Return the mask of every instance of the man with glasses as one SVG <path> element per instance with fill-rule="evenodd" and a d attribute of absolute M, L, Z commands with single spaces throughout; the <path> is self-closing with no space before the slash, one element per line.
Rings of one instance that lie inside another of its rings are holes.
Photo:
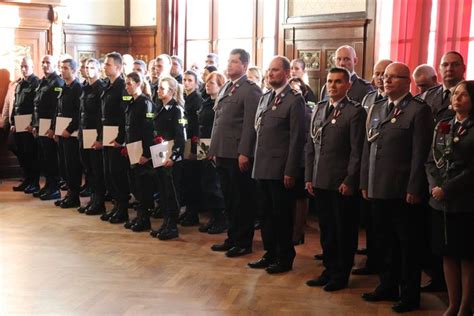
<path fill-rule="evenodd" d="M 420 302 L 420 291 L 421 269 L 419 252 L 422 247 L 422 232 L 424 216 L 419 208 L 428 190 L 424 166 L 430 147 L 434 122 L 429 106 L 422 100 L 410 94 L 410 70 L 404 63 L 394 62 L 386 68 L 384 76 L 384 90 L 388 98 L 375 103 L 368 115 L 366 130 L 366 139 L 362 157 L 360 186 L 364 199 L 371 199 L 373 209 L 372 217 L 377 250 L 384 259 L 379 271 L 380 283 L 374 291 L 363 294 L 362 298 L 367 301 L 399 301 L 391 307 L 396 312 L 400 313 L 418 309 Z"/>
<path fill-rule="evenodd" d="M 438 122 L 443 119 L 454 117 L 454 111 L 448 106 L 451 104 L 450 99 L 456 85 L 463 79 L 466 68 L 463 57 L 458 51 L 449 51 L 442 56 L 439 69 L 442 79 L 442 85 L 434 87 L 428 90 L 424 99 L 431 107 L 435 121 Z"/>

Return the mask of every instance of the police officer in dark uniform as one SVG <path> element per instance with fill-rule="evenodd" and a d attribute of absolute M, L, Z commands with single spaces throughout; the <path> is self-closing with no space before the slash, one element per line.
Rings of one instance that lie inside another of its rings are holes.
<path fill-rule="evenodd" d="M 128 159 L 121 154 L 125 140 L 125 111 L 126 103 L 133 99 L 125 93 L 125 82 L 122 76 L 122 58 L 120 54 L 114 52 L 106 55 L 105 70 L 109 83 L 102 94 L 101 100 L 102 126 L 118 126 L 118 134 L 113 142 L 113 147 L 108 146 L 104 146 L 103 150 L 104 160 L 104 177 L 106 186 L 112 197 L 115 203 L 114 207 L 111 212 L 102 215 L 101 219 L 114 224 L 123 223 L 128 220 L 128 212 L 129 184 L 126 176 L 128 171 L 129 166 Z M 99 141 L 102 141 L 102 131 L 99 135 Z"/>
<path fill-rule="evenodd" d="M 305 101 L 301 93 L 291 89 L 288 80 L 290 73 L 290 62 L 286 57 L 278 56 L 273 58 L 268 69 L 269 84 L 273 87 L 260 99 L 255 120 L 255 127 L 257 134 L 254 165 L 252 175 L 259 185 L 262 199 L 263 213 L 262 237 L 266 253 L 260 260 L 247 264 L 252 268 L 265 268 L 267 273 L 272 274 L 282 273 L 292 269 L 294 258 L 296 254 L 293 243 L 293 212 L 296 201 L 295 188 L 296 179 L 300 172 L 301 155 L 303 154 L 305 134 Z"/>
<path fill-rule="evenodd" d="M 42 60 L 42 68 L 45 75 L 41 81 L 36 91 L 34 102 L 35 105 L 32 126 L 35 128 L 34 133 L 38 135 L 39 149 L 39 155 L 40 169 L 46 178 L 46 182 L 43 188 L 33 193 L 33 196 L 38 197 L 43 200 L 51 200 L 60 198 L 59 185 L 59 173 L 57 149 L 57 145 L 54 139 L 54 131 L 52 127 L 54 117 L 56 113 L 58 101 L 58 97 L 61 92 L 64 85 L 64 81 L 56 72 L 56 60 L 51 55 L 45 55 Z M 48 119 L 52 121 L 48 127 L 45 135 L 39 135 L 40 119 Z"/>
<path fill-rule="evenodd" d="M 349 72 L 351 76 L 351 87 L 347 94 L 350 99 L 360 103 L 367 93 L 374 90 L 374 87 L 367 81 L 357 75 L 354 70 L 354 66 L 357 64 L 358 60 L 356 53 L 353 47 L 345 45 L 338 48 L 335 53 L 335 65 L 338 67 L 346 68 Z M 326 86 L 324 86 L 321 92 L 321 100 L 325 100 L 328 98 L 326 90 Z"/>
<path fill-rule="evenodd" d="M 142 88 L 144 77 L 136 72 L 131 72 L 126 77 L 126 90 L 134 98 L 127 106 L 125 113 L 125 120 L 126 142 L 128 144 L 141 141 L 142 145 L 142 153 L 138 163 L 131 165 L 130 174 L 133 179 L 134 191 L 137 195 L 136 197 L 139 202 L 137 206 L 137 215 L 135 219 L 127 223 L 123 226 L 137 232 L 148 230 L 151 228 L 149 210 L 153 208 L 154 204 L 153 197 L 154 192 L 153 183 L 153 172 L 150 149 L 153 144 L 153 121 L 155 114 L 155 107 L 149 96 L 143 93 Z"/>
<path fill-rule="evenodd" d="M 319 220 L 321 235 L 320 237 L 324 255 L 323 262 L 325 268 L 320 277 L 307 282 L 307 286 L 324 286 L 325 291 L 336 291 L 347 287 L 357 245 L 358 235 L 359 210 L 357 206 L 360 171 L 360 166 L 364 137 L 364 125 L 366 118 L 366 112 L 358 103 L 348 98 L 347 93 L 351 86 L 349 72 L 344 68 L 331 68 L 328 73 L 327 82 L 329 100 L 319 102 L 313 115 L 306 147 L 306 163 L 305 178 L 307 191 L 315 197 L 320 207 Z"/>
<path fill-rule="evenodd" d="M 104 202 L 105 194 L 105 188 L 103 168 L 103 152 L 102 145 L 97 138 L 91 148 L 84 148 L 83 139 L 83 130 L 95 130 L 98 136 L 102 129 L 101 116 L 101 95 L 105 88 L 105 82 L 100 79 L 100 65 L 98 61 L 94 59 L 87 59 L 85 67 L 85 74 L 87 78 L 87 83 L 83 88 L 83 92 L 81 96 L 80 119 L 80 128 L 79 135 L 81 160 L 85 169 L 88 170 L 87 174 L 92 193 L 89 201 L 85 206 L 81 206 L 78 211 L 87 215 L 98 215 L 105 212 L 105 206 Z"/>
<path fill-rule="evenodd" d="M 155 132 L 156 139 L 160 139 L 157 143 L 161 141 L 174 141 L 170 157 L 165 161 L 164 165 L 156 169 L 157 178 L 159 183 L 160 201 L 160 207 L 163 213 L 163 223 L 159 229 L 150 231 L 151 236 L 159 238 L 161 240 L 168 240 L 176 238 L 179 236 L 177 225 L 180 206 L 179 199 L 179 187 L 186 133 L 185 128 L 184 109 L 177 103 L 182 97 L 181 87 L 173 77 L 161 77 L 158 91 L 159 103 L 157 106 L 157 114 L 154 120 Z"/>
<path fill-rule="evenodd" d="M 11 131 L 14 135 L 14 139 L 17 150 L 17 155 L 20 167 L 22 168 L 24 176 L 23 182 L 18 186 L 13 188 L 14 191 L 23 191 L 26 193 L 32 193 L 39 190 L 39 177 L 40 175 L 39 166 L 36 160 L 38 153 L 37 140 L 33 137 L 32 132 L 15 130 L 15 115 L 20 115 L 33 114 L 34 106 L 35 91 L 39 84 L 39 78 L 33 74 L 33 60 L 29 57 L 23 57 L 21 64 L 22 77 L 18 82 L 15 92 L 15 99 L 11 119 L 12 124 Z"/>
<path fill-rule="evenodd" d="M 435 122 L 438 122 L 443 119 L 449 119 L 454 117 L 454 112 L 450 107 L 451 102 L 450 98 L 455 87 L 463 79 L 466 68 L 463 57 L 458 51 L 449 51 L 442 56 L 439 67 L 439 71 L 442 77 L 443 84 L 439 86 L 436 86 L 427 90 L 424 99 L 431 107 Z"/>
<path fill-rule="evenodd" d="M 373 206 L 372 217 L 378 250 L 384 260 L 384 264 L 380 270 L 380 283 L 375 290 L 362 296 L 367 301 L 398 300 L 392 307 L 393 311 L 401 313 L 417 309 L 420 303 L 420 282 L 421 276 L 420 249 L 422 249 L 422 240 L 424 220 L 420 205 L 427 196 L 427 180 L 423 169 L 429 152 L 434 122 L 430 108 L 423 100 L 413 97 L 410 93 L 410 71 L 406 65 L 398 62 L 391 64 L 386 68 L 384 78 L 384 89 L 389 99 L 373 105 L 368 115 L 366 131 L 367 136 L 364 145 L 361 168 L 361 187 L 364 198 L 370 198 Z"/>
<path fill-rule="evenodd" d="M 248 80 L 245 74 L 249 64 L 249 55 L 244 49 L 233 49 L 230 54 L 228 62 L 227 73 L 230 80 L 222 87 L 215 105 L 215 117 L 210 146 L 210 155 L 215 156 L 218 171 L 229 218 L 228 238 L 221 244 L 211 246 L 212 251 L 225 251 L 227 257 L 235 257 L 251 253 L 254 230 L 254 222 L 256 213 L 255 182 L 251 177 L 252 161 L 254 150 L 256 135 L 254 127 L 254 119 L 258 103 L 262 93 L 260 88 L 252 81 Z"/>
<path fill-rule="evenodd" d="M 59 159 L 64 163 L 64 178 L 68 187 L 68 191 L 65 197 L 59 203 L 60 208 L 70 208 L 80 206 L 79 194 L 82 177 L 82 172 L 79 153 L 79 145 L 77 137 L 72 134 L 77 131 L 79 127 L 80 105 L 80 97 L 82 93 L 82 86 L 75 74 L 78 67 L 77 62 L 72 59 L 66 59 L 61 62 L 61 70 L 62 78 L 66 81 L 59 96 L 59 100 L 57 110 L 57 117 L 71 118 L 71 121 L 65 129 L 59 133 L 61 133 L 58 138 L 58 145 Z M 55 128 L 57 119 L 56 117 L 52 124 Z"/>

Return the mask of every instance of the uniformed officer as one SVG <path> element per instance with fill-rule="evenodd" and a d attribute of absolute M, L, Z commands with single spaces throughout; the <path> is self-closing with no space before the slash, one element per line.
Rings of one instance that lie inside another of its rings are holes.
<path fill-rule="evenodd" d="M 164 165 L 156 169 L 159 186 L 160 198 L 160 207 L 163 213 L 163 222 L 160 228 L 151 231 L 151 236 L 159 238 L 161 240 L 168 240 L 178 238 L 179 234 L 177 226 L 180 206 L 179 199 L 179 187 L 185 141 L 186 136 L 185 127 L 184 110 L 180 104 L 182 104 L 182 88 L 173 77 L 162 77 L 159 84 L 158 95 L 160 101 L 157 105 L 157 114 L 154 120 L 155 132 L 156 139 L 174 142 L 171 155 L 165 162 Z"/>
<path fill-rule="evenodd" d="M 271 62 L 268 69 L 269 84 L 273 87 L 260 100 L 255 119 L 255 127 L 257 134 L 254 163 L 252 177 L 257 180 L 262 196 L 263 216 L 262 237 L 266 253 L 260 260 L 247 264 L 252 268 L 265 268 L 268 274 L 282 273 L 291 270 L 295 254 L 293 242 L 293 211 L 296 200 L 296 196 L 294 191 L 296 179 L 300 172 L 300 158 L 303 153 L 305 135 L 305 101 L 302 94 L 292 89 L 288 82 L 290 71 L 290 62 L 286 57 L 276 56 Z"/>
<path fill-rule="evenodd" d="M 442 56 L 439 67 L 439 71 L 441 75 L 443 84 L 441 86 L 437 86 L 427 90 L 424 99 L 431 107 L 435 122 L 438 122 L 443 119 L 448 119 L 454 117 L 454 111 L 449 107 L 450 103 L 450 98 L 455 87 L 463 79 L 466 68 L 463 57 L 458 51 L 449 51 Z"/>
<path fill-rule="evenodd" d="M 66 59 L 61 62 L 61 74 L 65 84 L 58 98 L 59 98 L 56 117 L 53 121 L 53 126 L 56 126 L 57 117 L 71 118 L 71 122 L 68 125 L 61 133 L 58 138 L 58 146 L 59 158 L 64 164 L 64 178 L 68 187 L 68 191 L 65 197 L 58 203 L 61 208 L 70 208 L 80 206 L 79 194 L 82 177 L 82 173 L 79 154 L 79 145 L 77 137 L 71 135 L 79 129 L 80 109 L 80 97 L 82 93 L 82 86 L 77 78 L 75 74 L 77 70 L 78 66 L 76 61 L 72 59 Z"/>
<path fill-rule="evenodd" d="M 153 144 L 153 121 L 155 114 L 155 107 L 150 98 L 142 92 L 143 81 L 146 79 L 136 72 L 131 72 L 126 77 L 126 91 L 134 98 L 127 106 L 125 113 L 126 144 L 142 141 L 142 153 L 138 163 L 131 165 L 130 173 L 135 187 L 136 197 L 139 202 L 137 206 L 137 215 L 135 219 L 128 223 L 125 227 L 137 232 L 149 230 L 151 226 L 149 215 L 149 210 L 153 208 L 154 204 L 153 197 L 154 192 L 153 183 L 153 172 L 150 149 Z"/>
<path fill-rule="evenodd" d="M 392 308 L 395 312 L 407 312 L 418 308 L 420 303 L 420 281 L 421 277 L 420 252 L 422 242 L 423 214 L 420 210 L 420 205 L 427 193 L 427 180 L 423 169 L 430 147 L 434 122 L 430 107 L 419 98 L 414 98 L 410 93 L 410 70 L 405 64 L 395 62 L 386 67 L 384 78 L 384 89 L 388 99 L 374 105 L 368 115 L 361 169 L 361 187 L 364 198 L 370 198 L 374 209 L 372 215 L 378 250 L 385 260 L 380 270 L 380 283 L 374 291 L 363 295 L 363 299 L 369 301 L 393 300 L 398 301 Z"/>
<path fill-rule="evenodd" d="M 344 68 L 335 67 L 329 70 L 326 83 L 329 99 L 318 103 L 311 121 L 310 132 L 306 145 L 306 167 L 305 174 L 306 188 L 311 195 L 316 197 L 316 201 L 319 205 L 319 220 L 321 235 L 321 243 L 324 255 L 323 262 L 325 269 L 319 277 L 306 283 L 310 286 L 324 286 L 325 291 L 336 291 L 347 287 L 357 245 L 359 214 L 357 193 L 359 185 L 361 153 L 362 154 L 366 113 L 359 103 L 349 99 L 347 95 L 351 85 L 349 72 Z"/>
<path fill-rule="evenodd" d="M 417 66 L 413 72 L 413 79 L 417 87 L 419 93 L 418 97 L 425 98 L 425 92 L 429 89 L 433 87 L 440 85 L 437 80 L 437 76 L 436 71 L 433 66 L 426 64 L 422 64 Z"/>
<path fill-rule="evenodd" d="M 90 200 L 86 205 L 79 208 L 78 211 L 87 215 L 97 215 L 105 213 L 105 206 L 104 202 L 105 192 L 105 188 L 103 168 L 103 153 L 102 144 L 96 139 L 92 148 L 84 148 L 82 134 L 83 130 L 96 130 L 98 136 L 102 130 L 101 115 L 101 96 L 105 88 L 105 82 L 100 79 L 100 63 L 95 59 L 87 59 L 85 71 L 87 79 L 87 83 L 83 88 L 83 93 L 81 97 L 80 134 L 80 148 L 81 160 L 85 169 L 88 170 L 89 183 L 91 187 L 92 193 Z"/>
<path fill-rule="evenodd" d="M 362 222 L 366 232 L 366 248 L 358 250 L 358 254 L 367 254 L 367 259 L 364 267 L 356 268 L 351 272 L 355 275 L 365 275 L 377 273 L 379 259 L 374 247 L 373 246 L 373 233 L 370 201 L 361 198 L 361 222 Z M 379 61 L 374 65 L 373 74 L 373 80 L 376 90 L 368 92 L 367 94 L 363 99 L 361 105 L 367 112 L 373 104 L 381 99 L 386 98 L 383 85 L 383 77 L 386 67 L 394 61 L 384 59 Z"/>
<path fill-rule="evenodd" d="M 53 119 L 56 112 L 58 101 L 58 96 L 61 92 L 64 85 L 64 81 L 56 72 L 56 67 L 57 63 L 53 56 L 47 55 L 42 58 L 42 68 L 44 76 L 37 89 L 34 101 L 34 111 L 33 120 L 34 134 L 38 136 L 39 148 L 39 155 L 40 169 L 46 178 L 46 182 L 42 189 L 33 193 L 33 196 L 38 197 L 43 200 L 51 200 L 60 198 L 59 185 L 59 172 L 57 150 L 57 145 L 54 139 L 54 130 L 52 129 Z M 47 128 L 45 135 L 39 135 L 40 119 L 48 119 L 52 121 Z"/>
<path fill-rule="evenodd" d="M 304 81 L 304 78 L 306 74 L 305 69 L 305 62 L 301 59 L 295 59 L 291 61 L 291 77 L 294 77 L 299 78 Z M 306 90 L 306 94 L 304 96 L 306 102 L 312 102 L 314 106 L 316 102 L 316 97 L 310 86 L 304 82 Z"/>
<path fill-rule="evenodd" d="M 39 190 L 39 166 L 36 160 L 38 153 L 38 146 L 37 141 L 30 132 L 21 131 L 17 131 L 15 127 L 15 115 L 20 115 L 33 114 L 34 106 L 35 91 L 39 84 L 39 78 L 33 72 L 33 60 L 29 57 L 23 57 L 21 64 L 21 68 L 22 78 L 18 80 L 15 92 L 14 104 L 10 121 L 12 122 L 11 131 L 14 135 L 15 144 L 17 149 L 17 155 L 19 163 L 24 175 L 24 181 L 12 190 L 17 191 L 23 191 L 26 193 L 32 193 Z"/>
<path fill-rule="evenodd" d="M 335 65 L 338 67 L 346 68 L 349 72 L 351 76 L 351 87 L 347 95 L 350 99 L 360 103 L 364 97 L 367 93 L 374 90 L 373 86 L 367 81 L 360 77 L 355 73 L 354 66 L 357 64 L 358 60 L 356 53 L 353 47 L 345 45 L 338 48 L 335 53 Z M 328 98 L 326 86 L 324 86 L 321 92 L 321 100 L 325 100 Z"/>
<path fill-rule="evenodd" d="M 122 58 L 120 54 L 114 52 L 106 55 L 105 70 L 109 83 L 102 94 L 101 102 L 102 126 L 118 126 L 118 134 L 112 143 L 113 147 L 104 146 L 103 150 L 104 162 L 104 177 L 107 190 L 115 201 L 115 205 L 111 212 L 102 215 L 101 219 L 114 224 L 127 222 L 128 218 L 129 184 L 126 176 L 129 166 L 128 159 L 121 154 L 125 140 L 125 105 L 133 98 L 127 95 L 125 88 L 125 82 L 122 76 Z M 101 131 L 98 139 L 102 142 L 103 136 Z"/>
<path fill-rule="evenodd" d="M 260 88 L 253 82 L 247 79 L 245 74 L 249 64 L 249 55 L 244 49 L 233 49 L 230 54 L 228 61 L 227 74 L 230 79 L 220 91 L 215 107 L 215 118 L 211 138 L 210 155 L 215 156 L 217 168 L 221 183 L 229 219 L 228 237 L 223 244 L 217 244 L 210 247 L 214 251 L 225 251 L 228 257 L 237 257 L 251 252 L 254 230 L 254 220 L 256 212 L 255 197 L 255 181 L 251 178 L 252 160 L 254 150 L 256 135 L 254 127 L 254 119 L 258 103 L 262 93 Z"/>

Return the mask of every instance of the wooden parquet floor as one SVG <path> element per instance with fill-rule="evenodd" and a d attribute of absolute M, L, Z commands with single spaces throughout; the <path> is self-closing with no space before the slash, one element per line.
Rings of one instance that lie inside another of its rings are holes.
<path fill-rule="evenodd" d="M 148 233 L 134 233 L 124 229 L 122 225 L 114 225 L 100 221 L 98 217 L 83 215 L 72 209 L 65 210 L 54 207 L 51 201 L 43 202 L 21 193 L 12 192 L 11 188 L 17 181 L 3 181 L 0 185 L 0 314 L 5 315 L 262 315 L 391 315 L 390 303 L 368 303 L 359 298 L 361 294 L 372 289 L 377 283 L 377 277 L 352 276 L 349 288 L 336 293 L 328 293 L 318 288 L 310 288 L 305 285 L 305 281 L 318 275 L 322 270 L 321 262 L 313 260 L 313 255 L 320 251 L 317 224 L 310 221 L 304 245 L 297 247 L 297 255 L 293 271 L 282 275 L 268 275 L 265 271 L 248 269 L 247 262 L 258 259 L 263 253 L 260 233 L 256 232 L 253 254 L 231 259 L 209 250 L 212 244 L 223 240 L 224 236 L 199 233 L 196 227 L 180 228 L 180 239 L 173 241 L 161 241 L 151 238 Z M 446 296 L 430 294 L 422 294 L 422 309 L 412 315 L 440 315 L 445 308 Z M 157 227 L 161 220 L 153 220 L 153 226 Z M 357 256 L 358 265 L 364 258 Z"/>

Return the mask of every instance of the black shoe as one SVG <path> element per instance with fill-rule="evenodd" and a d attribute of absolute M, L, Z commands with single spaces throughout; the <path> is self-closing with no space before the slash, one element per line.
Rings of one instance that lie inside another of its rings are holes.
<path fill-rule="evenodd" d="M 124 223 L 129 220 L 128 212 L 126 211 L 117 211 L 115 214 L 110 217 L 109 222 L 112 224 L 120 224 Z"/>
<path fill-rule="evenodd" d="M 371 292 L 362 294 L 362 299 L 369 302 L 388 301 L 395 301 L 399 300 L 399 295 L 395 293 L 386 293 L 375 291 Z"/>
<path fill-rule="evenodd" d="M 163 218 L 163 212 L 162 212 L 160 207 L 158 206 L 156 207 L 155 207 L 151 215 L 154 218 L 159 219 Z"/>
<path fill-rule="evenodd" d="M 219 223 L 215 222 L 209 229 L 208 227 L 207 233 L 212 235 L 213 234 L 219 234 L 224 233 L 227 229 L 227 225 L 224 223 Z"/>
<path fill-rule="evenodd" d="M 253 269 L 263 269 L 268 267 L 274 263 L 274 260 L 271 260 L 265 257 L 263 257 L 257 261 L 252 262 L 248 263 L 248 266 Z"/>
<path fill-rule="evenodd" d="M 44 201 L 49 200 L 55 200 L 60 198 L 61 196 L 61 194 L 59 190 L 53 191 L 49 191 L 48 189 L 48 191 L 44 193 L 44 194 L 40 196 L 40 199 Z"/>
<path fill-rule="evenodd" d="M 347 282 L 339 281 L 330 281 L 324 286 L 323 290 L 330 292 L 341 290 L 347 288 L 348 285 Z"/>
<path fill-rule="evenodd" d="M 88 205 L 81 206 L 77 208 L 77 211 L 82 214 L 83 213 L 84 213 L 88 210 L 91 205 L 90 204 L 86 204 Z"/>
<path fill-rule="evenodd" d="M 234 247 L 232 245 L 224 242 L 223 244 L 215 244 L 211 246 L 211 250 L 213 251 L 220 252 L 225 252 L 229 250 Z"/>
<path fill-rule="evenodd" d="M 295 241 L 293 241 L 293 245 L 295 246 L 304 244 L 305 240 L 305 234 L 303 233 L 299 239 Z"/>
<path fill-rule="evenodd" d="M 65 197 L 66 198 L 56 200 L 55 202 L 54 200 L 54 205 L 58 207 L 59 207 L 62 202 L 67 198 Z"/>
<path fill-rule="evenodd" d="M 100 219 L 103 221 L 109 221 L 111 217 L 115 214 L 116 210 L 117 209 L 112 209 L 109 213 L 105 212 L 101 215 Z"/>
<path fill-rule="evenodd" d="M 65 183 L 60 184 L 60 190 L 63 191 L 68 191 L 69 188 L 68 187 L 67 183 L 63 182 Z"/>
<path fill-rule="evenodd" d="M 17 192 L 24 191 L 29 185 L 30 184 L 26 181 L 23 181 L 17 186 L 12 187 L 13 191 Z"/>
<path fill-rule="evenodd" d="M 25 188 L 24 193 L 27 194 L 32 194 L 40 189 L 38 184 L 30 184 L 29 186 Z"/>
<path fill-rule="evenodd" d="M 125 222 L 124 224 L 124 228 L 127 229 L 131 229 L 133 225 L 134 226 L 137 223 L 138 219 L 138 217 L 135 217 L 133 220 Z"/>
<path fill-rule="evenodd" d="M 287 272 L 293 269 L 291 264 L 288 264 L 290 265 L 278 263 L 274 263 L 267 267 L 265 270 L 268 274 L 277 274 Z"/>
<path fill-rule="evenodd" d="M 362 249 L 357 249 L 356 252 L 356 254 L 361 255 L 367 255 L 368 251 L 367 253 L 367 248 L 360 248 Z"/>
<path fill-rule="evenodd" d="M 76 198 L 70 198 L 66 199 L 60 203 L 60 208 L 66 209 L 67 208 L 75 208 L 79 206 L 80 206 L 80 201 L 78 197 Z"/>
<path fill-rule="evenodd" d="M 419 303 L 414 303 L 401 301 L 396 303 L 392 306 L 392 310 L 397 313 L 403 313 L 408 312 L 419 309 Z"/>
<path fill-rule="evenodd" d="M 246 247 L 242 248 L 240 247 L 234 246 L 227 251 L 225 255 L 230 258 L 235 257 L 237 257 L 252 253 L 252 248 L 250 247 Z"/>
<path fill-rule="evenodd" d="M 106 209 L 104 204 L 92 204 L 92 205 L 88 207 L 85 211 L 85 214 L 88 215 L 99 215 L 104 213 Z"/>
<path fill-rule="evenodd" d="M 377 274 L 377 271 L 374 269 L 370 268 L 366 266 L 363 267 L 354 269 L 352 271 L 353 276 L 354 275 L 370 275 Z"/>
<path fill-rule="evenodd" d="M 46 186 L 44 186 L 36 191 L 33 192 L 33 197 L 37 197 L 38 198 L 42 195 L 48 191 L 48 186 L 44 185 Z"/>
<path fill-rule="evenodd" d="M 315 256 L 314 254 L 314 259 L 317 260 L 323 260 L 324 259 L 324 255 L 322 254 L 316 254 Z"/>
<path fill-rule="evenodd" d="M 141 219 L 137 220 L 133 226 L 131 228 L 132 231 L 137 232 L 149 231 L 151 227 L 151 224 L 149 219 L 148 218 L 146 219 Z"/>
<path fill-rule="evenodd" d="M 166 227 L 159 233 L 158 238 L 161 240 L 167 240 L 174 239 L 179 237 L 179 233 L 177 227 Z"/>
<path fill-rule="evenodd" d="M 91 186 L 90 188 L 89 186 L 85 188 L 80 191 L 79 196 L 82 197 L 90 197 L 92 193 L 92 191 Z"/>
<path fill-rule="evenodd" d="M 421 292 L 429 293 L 438 292 L 443 292 L 447 291 L 446 285 L 445 282 L 439 281 L 433 281 L 433 280 L 426 285 L 420 287 Z"/>
<path fill-rule="evenodd" d="M 162 231 L 167 227 L 168 223 L 168 221 L 166 220 L 164 220 L 161 226 L 156 230 L 152 230 L 151 229 L 150 234 L 153 238 L 157 238 Z"/>
<path fill-rule="evenodd" d="M 199 227 L 198 231 L 204 233 L 208 233 L 208 231 L 212 226 L 214 222 L 213 218 L 212 220 L 211 218 L 206 224 L 203 224 Z"/>
<path fill-rule="evenodd" d="M 184 227 L 189 227 L 199 225 L 199 218 L 197 214 L 192 214 L 188 213 L 180 222 L 180 225 Z"/>
<path fill-rule="evenodd" d="M 319 287 L 324 286 L 328 284 L 330 280 L 330 277 L 326 270 L 318 277 L 319 278 L 308 280 L 306 283 L 307 286 L 314 287 Z"/>

